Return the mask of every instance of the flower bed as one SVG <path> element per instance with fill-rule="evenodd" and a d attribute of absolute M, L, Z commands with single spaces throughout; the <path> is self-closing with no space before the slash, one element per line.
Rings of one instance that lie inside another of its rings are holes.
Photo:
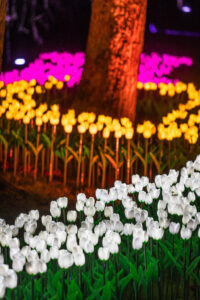
<path fill-rule="evenodd" d="M 113 180 L 119 179 L 130 182 L 130 174 L 139 170 L 150 177 L 157 172 L 161 173 L 165 170 L 175 166 L 180 167 L 193 155 L 193 157 L 199 153 L 197 141 L 199 134 L 198 125 L 200 121 L 198 108 L 200 103 L 198 92 L 193 84 L 186 84 L 179 82 L 175 85 L 160 83 L 158 87 L 153 83 L 138 83 L 138 89 L 144 93 L 143 98 L 148 100 L 148 93 L 151 93 L 152 100 L 157 89 L 162 96 L 160 102 L 166 93 L 172 96 L 172 90 L 177 96 L 177 101 L 174 109 L 162 118 L 163 122 L 156 125 L 149 121 L 133 125 L 127 118 L 115 119 L 107 116 L 83 113 L 76 117 L 74 110 L 69 110 L 67 114 L 61 115 L 59 105 L 49 105 L 50 98 L 54 99 L 55 95 L 60 95 L 66 93 L 66 85 L 52 76 L 41 86 L 34 79 L 29 82 L 21 81 L 5 86 L 1 83 L 0 95 L 1 99 L 0 112 L 0 161 L 4 172 L 11 171 L 15 178 L 18 174 L 25 175 L 30 174 L 36 180 L 38 176 L 42 177 L 46 174 L 51 182 L 55 173 L 60 174 L 65 185 L 72 178 L 76 180 L 77 187 L 86 184 L 90 187 L 92 185 L 104 187 L 108 178 Z M 188 97 L 183 101 L 182 94 Z M 68 83 L 69 77 L 65 77 Z M 70 168 L 71 174 L 67 172 Z"/>
<path fill-rule="evenodd" d="M 68 200 L 65 196 L 50 203 L 50 215 L 39 217 L 39 211 L 33 210 L 26 214 L 21 213 L 16 219 L 14 225 L 7 225 L 3 219 L 0 220 L 0 297 L 7 299 L 40 299 L 44 298 L 53 299 L 110 299 L 129 298 L 160 299 L 199 299 L 200 295 L 199 253 L 200 247 L 200 213 L 199 209 L 200 189 L 200 155 L 194 162 L 190 161 L 180 171 L 170 170 L 169 174 L 157 175 L 154 182 L 150 183 L 149 178 L 132 175 L 132 183 L 127 185 L 119 181 L 115 181 L 114 186 L 108 190 L 97 188 L 95 196 L 87 198 L 83 193 L 77 195 L 76 210 L 67 210 Z"/>

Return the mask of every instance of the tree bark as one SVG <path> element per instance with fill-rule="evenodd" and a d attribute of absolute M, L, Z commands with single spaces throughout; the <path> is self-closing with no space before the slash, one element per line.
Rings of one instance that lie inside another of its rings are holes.
<path fill-rule="evenodd" d="M 137 79 L 140 55 L 143 47 L 144 35 L 146 16 L 147 0 L 93 0 L 92 5 L 92 12 L 86 52 L 86 59 L 82 79 L 77 91 L 76 97 L 72 105 L 78 112 L 83 111 L 93 111 L 99 114 L 101 113 L 110 115 L 114 117 L 128 117 L 134 122 L 135 114 L 137 91 Z"/>
<path fill-rule="evenodd" d="M 5 24 L 6 12 L 6 8 L 7 0 L 0 0 L 0 71 L 1 73 L 2 64 L 3 48 L 4 44 L 4 40 Z"/>

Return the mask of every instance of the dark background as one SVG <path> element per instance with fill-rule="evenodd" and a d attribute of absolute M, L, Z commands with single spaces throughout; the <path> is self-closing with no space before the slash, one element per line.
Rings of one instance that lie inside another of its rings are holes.
<path fill-rule="evenodd" d="M 15 58 L 20 57 L 24 57 L 28 63 L 36 58 L 40 52 L 59 51 L 67 51 L 72 52 L 85 51 L 87 40 L 91 10 L 91 0 L 55 0 L 51 0 L 53 4 L 45 11 L 41 5 L 41 1 L 38 0 L 37 14 L 42 14 L 42 19 L 38 27 L 40 33 L 43 39 L 43 43 L 39 44 L 35 41 L 32 34 L 29 20 L 32 14 L 28 11 L 26 19 L 26 26 L 30 31 L 28 35 L 18 31 L 18 20 L 6 24 L 5 51 L 4 50 L 3 71 L 15 68 L 14 63 Z M 144 49 L 145 53 L 157 52 L 161 54 L 164 53 L 181 56 L 189 56 L 193 58 L 194 62 L 193 67 L 182 67 L 174 71 L 171 77 L 178 78 L 186 82 L 193 81 L 197 86 L 199 85 L 200 63 L 200 0 L 194 0 L 188 1 L 193 11 L 189 14 L 185 14 L 177 8 L 177 0 L 148 0 L 147 20 L 146 25 Z M 16 5 L 19 17 L 22 10 L 22 0 L 16 0 Z M 165 29 L 176 30 L 178 35 L 165 35 Z M 149 24 L 153 24 L 159 32 L 153 34 L 149 30 Z M 11 34 L 8 40 L 8 32 Z"/>

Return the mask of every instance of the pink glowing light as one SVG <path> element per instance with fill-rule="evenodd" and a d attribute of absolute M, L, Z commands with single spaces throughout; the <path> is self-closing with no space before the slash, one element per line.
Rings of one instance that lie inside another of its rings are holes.
<path fill-rule="evenodd" d="M 59 53 L 55 51 L 48 53 L 41 53 L 37 59 L 31 63 L 26 67 L 20 71 L 18 70 L 14 70 L 9 72 L 1 73 L 0 76 L 0 80 L 4 81 L 5 84 L 11 83 L 15 81 L 24 80 L 29 81 L 34 78 L 35 78 L 38 83 L 42 85 L 47 80 L 50 75 L 63 82 L 65 75 L 70 75 L 70 80 L 66 82 L 67 86 L 71 88 L 76 85 L 80 83 L 81 78 L 85 61 L 85 53 L 79 52 L 72 54 L 67 52 Z M 191 58 L 187 57 L 181 57 L 165 54 L 160 55 L 154 52 L 150 54 L 146 54 L 142 53 L 141 55 L 138 79 L 140 81 L 143 83 L 148 82 L 153 82 L 157 84 L 160 82 L 169 83 L 176 83 L 179 79 L 172 80 L 170 77 L 171 72 L 175 69 L 182 65 L 191 66 L 193 62 Z"/>

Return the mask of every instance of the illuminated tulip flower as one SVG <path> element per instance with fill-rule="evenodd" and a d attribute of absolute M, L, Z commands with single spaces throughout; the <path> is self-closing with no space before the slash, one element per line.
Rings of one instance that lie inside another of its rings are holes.
<path fill-rule="evenodd" d="M 11 288 L 12 289 L 16 287 L 17 285 L 17 276 L 14 270 L 10 269 L 9 269 L 5 277 L 5 285 L 7 288 Z"/>
<path fill-rule="evenodd" d="M 58 207 L 62 208 L 66 208 L 68 204 L 68 198 L 66 197 L 60 197 L 57 199 Z"/>
<path fill-rule="evenodd" d="M 3 276 L 0 275 L 0 298 L 4 298 L 6 288 L 5 284 L 5 280 Z"/>
<path fill-rule="evenodd" d="M 66 250 L 67 251 L 60 253 L 62 254 L 59 254 L 58 260 L 58 264 L 61 268 L 66 269 L 67 269 L 73 265 L 74 261 L 73 255 Z"/>
<path fill-rule="evenodd" d="M 113 207 L 111 206 L 107 206 L 106 208 L 105 206 L 104 213 L 105 217 L 110 217 L 113 213 Z"/>
<path fill-rule="evenodd" d="M 67 212 L 67 220 L 70 222 L 75 222 L 77 218 L 77 212 L 75 210 L 71 210 Z"/>
<path fill-rule="evenodd" d="M 190 239 L 192 235 L 192 231 L 188 228 L 183 225 L 182 224 L 181 232 L 180 230 L 181 238 L 185 240 L 186 239 Z"/>
<path fill-rule="evenodd" d="M 98 249 L 98 255 L 99 259 L 103 261 L 107 261 L 108 260 L 110 256 L 110 253 L 108 249 L 109 248 L 101 247 Z"/>

